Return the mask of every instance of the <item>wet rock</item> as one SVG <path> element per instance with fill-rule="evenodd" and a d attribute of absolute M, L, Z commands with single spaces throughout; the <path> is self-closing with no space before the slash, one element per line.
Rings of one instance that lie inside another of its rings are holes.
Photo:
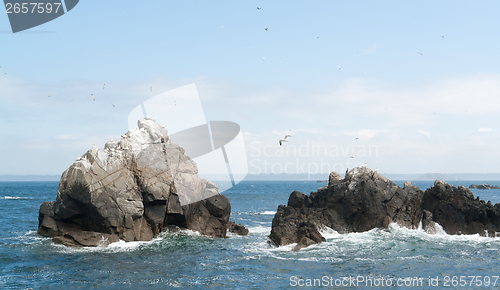
<path fill-rule="evenodd" d="M 80 157 L 62 174 L 55 202 L 45 202 L 40 206 L 38 234 L 54 237 L 53 241 L 70 246 L 104 246 L 117 240 L 132 241 L 147 241 L 157 236 L 165 227 L 172 225 L 197 231 L 205 235 L 216 237 L 225 237 L 231 208 L 229 200 L 223 195 L 219 195 L 217 186 L 213 183 L 198 177 L 196 163 L 184 154 L 184 149 L 169 140 L 167 129 L 148 118 L 138 121 L 138 128 L 127 133 L 119 140 L 107 142 L 103 151 L 95 146 Z"/>
<path fill-rule="evenodd" d="M 438 223 L 448 234 L 470 234 L 493 235 L 500 230 L 500 204 L 494 205 L 475 199 L 471 191 L 463 186 L 455 187 L 438 180 L 432 187 L 424 192 L 410 182 L 406 182 L 403 188 L 379 174 L 365 167 L 357 167 L 346 173 L 345 178 L 341 179 L 339 174 L 334 172 L 330 174 L 329 184 L 308 195 L 295 191 L 290 195 L 287 206 L 280 205 L 273 219 L 271 233 L 269 238 L 272 243 L 279 246 L 296 243 L 298 249 L 311 244 L 325 241 L 317 229 L 326 226 L 340 233 L 361 232 L 370 230 L 374 228 L 386 228 L 393 222 L 411 229 L 418 228 L 421 224 L 424 229 L 436 231 Z"/>

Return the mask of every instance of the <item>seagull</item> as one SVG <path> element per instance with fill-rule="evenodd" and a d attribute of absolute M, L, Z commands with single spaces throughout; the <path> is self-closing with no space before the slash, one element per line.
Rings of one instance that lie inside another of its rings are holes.
<path fill-rule="evenodd" d="M 152 93 L 152 86 L 150 86 L 150 90 Z"/>
<path fill-rule="evenodd" d="M 113 107 L 116 107 L 114 106 L 116 105 L 112 104 Z"/>
<path fill-rule="evenodd" d="M 339 66 L 338 65 L 338 69 L 341 70 L 341 67 Z"/>
<path fill-rule="evenodd" d="M 263 61 L 265 61 L 265 58 L 263 58 Z"/>
<path fill-rule="evenodd" d="M 95 102 L 95 98 L 93 94 L 91 94 L 92 97 Z"/>
<path fill-rule="evenodd" d="M 442 37 L 443 38 L 445 38 L 444 34 Z"/>
<path fill-rule="evenodd" d="M 258 7 L 255 9 L 260 10 L 261 10 L 261 7 Z"/>
<path fill-rule="evenodd" d="M 355 153 L 351 153 L 353 154 L 349 157 L 351 158 L 355 158 Z"/>
<path fill-rule="evenodd" d="M 359 140 L 359 137 L 354 138 L 357 140 Z"/>
<path fill-rule="evenodd" d="M 72 102 L 76 100 L 74 99 L 71 100 Z"/>
<path fill-rule="evenodd" d="M 280 139 L 279 143 L 280 145 L 281 147 L 282 145 L 282 143 L 285 142 L 289 142 L 288 137 L 291 137 L 291 135 L 287 135 L 289 134 L 285 135 L 284 139 Z"/>
<path fill-rule="evenodd" d="M 266 26 L 265 30 L 268 31 L 268 28 Z"/>
<path fill-rule="evenodd" d="M 51 95 L 47 96 L 50 97 L 50 96 Z"/>
<path fill-rule="evenodd" d="M 378 169 L 379 170 L 377 166 L 374 172 L 377 173 L 378 173 Z"/>
<path fill-rule="evenodd" d="M 419 52 L 418 53 L 418 54 L 423 56 L 423 54 Z"/>
<path fill-rule="evenodd" d="M 176 106 L 176 101 L 174 99 L 174 106 Z"/>
<path fill-rule="evenodd" d="M 103 90 L 105 87 L 105 82 L 103 85 Z"/>
<path fill-rule="evenodd" d="M 319 36 L 316 37 L 319 38 Z"/>

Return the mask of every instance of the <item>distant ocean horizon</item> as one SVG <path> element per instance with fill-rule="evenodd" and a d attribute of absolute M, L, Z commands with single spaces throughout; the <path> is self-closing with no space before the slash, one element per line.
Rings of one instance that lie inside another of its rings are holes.
<path fill-rule="evenodd" d="M 332 288 L 368 288 L 385 283 L 377 289 L 397 287 L 398 283 L 412 289 L 450 289 L 461 277 L 467 281 L 467 289 L 480 285 L 490 287 L 500 285 L 500 237 L 490 238 L 477 235 L 448 235 L 443 232 L 429 234 L 420 229 L 406 229 L 394 224 L 388 229 L 376 229 L 361 233 L 339 234 L 328 228 L 321 229 L 326 242 L 308 247 L 296 252 L 292 251 L 293 245 L 276 247 L 269 244 L 267 238 L 270 233 L 272 219 L 279 205 L 287 203 L 290 193 L 296 190 L 309 194 L 326 184 L 315 181 L 251 181 L 245 180 L 223 193 L 231 200 L 231 220 L 246 226 L 250 231 L 248 236 L 230 236 L 226 239 L 207 238 L 191 231 L 166 231 L 150 242 L 116 242 L 105 248 L 70 248 L 53 243 L 51 239 L 37 234 L 39 206 L 42 202 L 55 200 L 58 186 L 57 181 L 19 182 L 0 182 L 0 289 L 7 289 L 163 289 L 167 288 L 200 289 L 280 289 L 303 285 L 328 286 Z M 494 204 L 500 202 L 500 189 L 480 190 L 472 189 L 473 194 Z M 500 181 L 475 180 L 449 182 L 455 186 L 482 183 L 500 186 Z M 424 190 L 432 185 L 434 181 L 415 181 L 414 184 Z M 401 187 L 405 181 L 394 181 Z"/>
<path fill-rule="evenodd" d="M 392 181 L 406 180 L 433 180 L 440 179 L 446 181 L 475 181 L 479 180 L 500 181 L 500 173 L 418 173 L 414 174 L 404 173 L 379 173 Z M 261 180 L 273 180 L 277 181 L 282 180 L 327 180 L 330 173 L 323 173 L 309 174 L 305 173 L 301 174 L 288 174 L 282 173 L 280 174 L 248 174 L 244 180 L 248 181 Z M 20 175 L 4 174 L 0 176 L 0 181 L 60 181 L 61 175 Z M 225 176 L 223 175 L 211 174 L 213 175 L 205 175 L 200 177 L 210 180 L 223 180 Z M 341 176 L 345 175 L 341 172 Z"/>

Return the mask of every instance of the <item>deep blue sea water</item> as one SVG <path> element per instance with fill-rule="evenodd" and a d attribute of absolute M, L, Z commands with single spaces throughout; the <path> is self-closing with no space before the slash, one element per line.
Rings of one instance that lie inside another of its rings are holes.
<path fill-rule="evenodd" d="M 206 238 L 189 231 L 163 233 L 156 239 L 150 242 L 115 243 L 106 248 L 69 248 L 52 243 L 51 239 L 37 235 L 39 205 L 43 202 L 55 200 L 58 182 L 0 182 L 0 289 L 164 289 L 168 288 L 213 289 L 266 289 L 299 288 L 301 284 L 343 289 L 365 288 L 388 289 L 423 289 L 454 288 L 468 289 L 500 287 L 500 264 L 500 238 L 487 238 L 476 235 L 462 236 L 451 236 L 442 233 L 431 235 L 419 230 L 410 230 L 393 225 L 389 230 L 374 229 L 368 232 L 341 235 L 326 229 L 324 234 L 328 241 L 296 252 L 291 251 L 292 246 L 276 248 L 269 245 L 265 239 L 270 232 L 272 218 L 279 204 L 286 204 L 293 189 L 308 193 L 326 184 L 313 181 L 244 181 L 224 193 L 231 200 L 232 210 L 231 219 L 248 227 L 251 233 L 247 236 L 232 236 L 227 239 Z M 500 190 L 473 190 L 474 194 L 487 201 L 500 202 Z M 494 181 L 458 181 L 451 184 L 468 186 L 472 183 L 500 184 Z M 430 181 L 413 182 L 423 190 L 433 185 Z"/>

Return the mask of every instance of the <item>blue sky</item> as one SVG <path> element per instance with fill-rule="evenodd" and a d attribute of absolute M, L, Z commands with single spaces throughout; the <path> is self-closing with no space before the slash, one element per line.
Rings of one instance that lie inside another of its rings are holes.
<path fill-rule="evenodd" d="M 100 1 L 84 0 L 64 16 L 24 32 L 12 34 L 6 14 L 0 20 L 0 174 L 60 174 L 95 143 L 102 147 L 108 139 L 117 138 L 128 130 L 127 116 L 134 107 L 157 94 L 195 82 L 208 120 L 226 120 L 238 123 L 244 133 L 251 173 L 282 172 L 288 163 L 288 174 L 299 168 L 321 172 L 364 164 L 386 173 L 466 172 L 483 173 L 498 172 L 500 129 L 498 118 L 500 111 L 500 60 L 498 56 L 500 20 L 497 15 L 500 5 L 498 1 L 245 1 L 120 1 Z M 287 148 L 278 146 L 278 140 L 288 133 L 293 134 Z"/>

